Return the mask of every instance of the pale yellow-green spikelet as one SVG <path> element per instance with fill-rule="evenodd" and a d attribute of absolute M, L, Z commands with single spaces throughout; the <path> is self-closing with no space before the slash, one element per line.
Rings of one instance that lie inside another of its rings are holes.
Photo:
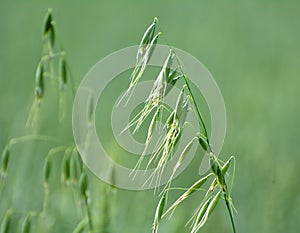
<path fill-rule="evenodd" d="M 169 212 L 173 210 L 182 202 L 186 199 L 192 194 L 204 185 L 210 176 L 211 175 L 208 175 L 204 177 L 196 182 L 185 192 L 173 203 L 165 213 L 164 215 L 168 214 Z"/>
<path fill-rule="evenodd" d="M 165 96 L 166 92 L 167 82 L 165 77 L 169 75 L 169 71 L 170 71 L 168 67 L 171 66 L 172 60 L 173 58 L 170 51 L 170 53 L 165 62 L 163 67 L 160 72 L 155 81 L 147 99 L 146 98 L 145 104 L 143 108 L 136 116 L 125 128 L 122 132 L 128 129 L 133 126 L 135 126 L 133 133 L 135 133 L 140 127 L 145 120 L 154 109 L 160 108 L 161 102 Z"/>
<path fill-rule="evenodd" d="M 197 229 L 198 226 L 199 228 L 199 224 L 203 218 L 211 201 L 212 198 L 208 198 L 210 199 L 206 200 L 199 210 L 195 218 L 191 232 L 191 233 L 195 233 Z"/>
<path fill-rule="evenodd" d="M 191 140 L 185 147 L 182 152 L 173 170 L 174 170 L 174 172 L 177 170 L 184 160 L 186 156 L 189 152 L 193 145 L 193 140 Z"/>
<path fill-rule="evenodd" d="M 161 220 L 163 213 L 164 208 L 166 200 L 166 193 L 164 193 L 161 197 L 161 198 L 158 204 L 156 209 L 155 214 L 154 220 L 152 228 L 152 233 L 157 233 L 158 231 L 159 224 Z"/>
<path fill-rule="evenodd" d="M 131 82 L 129 87 L 125 94 L 128 98 L 131 95 L 134 88 L 142 76 L 153 53 L 155 48 L 158 41 L 158 39 L 161 34 L 162 33 L 158 33 L 152 40 L 148 46 L 146 47 L 145 54 L 141 57 L 136 66 L 134 69 L 134 70 L 130 77 Z"/>
<path fill-rule="evenodd" d="M 127 90 L 120 100 L 119 103 L 126 97 L 128 98 L 127 101 L 128 102 L 131 96 L 136 85 L 142 76 L 153 53 L 157 43 L 158 39 L 162 32 L 158 32 L 155 36 L 155 32 L 157 25 L 157 18 L 154 18 L 153 23 L 148 27 L 143 36 L 138 49 L 136 57 L 136 64 L 134 69 L 130 77 L 130 84 Z"/>
<path fill-rule="evenodd" d="M 185 147 L 181 153 L 173 169 L 173 171 L 166 185 L 165 186 L 164 191 L 167 191 L 167 193 L 170 186 L 176 172 L 179 167 L 180 167 L 186 156 L 189 152 L 193 144 L 194 140 L 191 140 Z"/>
<path fill-rule="evenodd" d="M 231 161 L 233 158 L 234 157 L 230 157 L 222 167 L 222 171 L 223 175 L 225 175 L 230 165 Z M 206 197 L 209 193 L 213 192 L 217 184 L 217 179 L 215 178 L 210 186 L 210 187 L 206 193 Z"/>
<path fill-rule="evenodd" d="M 138 168 L 139 169 L 144 158 L 148 148 L 151 142 L 153 134 L 154 131 L 156 126 L 156 121 L 158 120 L 159 112 L 160 114 L 160 109 L 157 109 L 152 118 L 148 128 L 147 135 L 146 139 L 145 146 L 144 150 L 135 166 L 130 175 L 134 173 L 135 171 L 135 175 L 133 177 L 134 179 L 137 172 Z"/>
<path fill-rule="evenodd" d="M 220 198 L 222 191 L 220 190 L 211 200 L 209 203 L 209 204 L 206 209 L 206 210 L 198 224 L 195 226 L 194 231 L 191 232 L 194 233 L 195 233 L 199 231 L 204 225 L 216 206 Z"/>
<path fill-rule="evenodd" d="M 139 46 L 138 52 L 136 58 L 137 61 L 144 55 L 146 48 L 152 40 L 154 36 L 155 31 L 157 24 L 158 19 L 156 18 L 154 18 L 153 22 L 146 30 L 143 36 Z"/>
<path fill-rule="evenodd" d="M 222 171 L 222 168 L 219 162 L 217 157 L 211 152 L 210 153 L 210 163 L 211 169 L 216 176 L 217 180 L 219 184 L 225 192 L 226 186 L 225 179 L 224 175 Z"/>

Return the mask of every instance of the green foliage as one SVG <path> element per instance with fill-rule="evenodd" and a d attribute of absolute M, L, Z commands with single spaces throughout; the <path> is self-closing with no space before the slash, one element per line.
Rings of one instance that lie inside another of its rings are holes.
<path fill-rule="evenodd" d="M 72 74 L 74 91 L 90 66 L 113 51 L 136 44 L 142 36 L 147 24 L 151 24 L 154 16 L 158 16 L 160 24 L 156 30 L 163 30 L 164 35 L 159 38 L 159 43 L 171 45 L 189 52 L 198 59 L 211 71 L 221 90 L 227 108 L 227 132 L 220 159 L 228 161 L 229 155 L 236 155 L 237 172 L 234 181 L 232 196 L 237 210 L 237 232 L 250 233 L 260 231 L 265 233 L 282 232 L 297 233 L 300 226 L 297 215 L 300 211 L 298 177 L 299 151 L 298 147 L 300 110 L 298 101 L 300 97 L 299 86 L 300 82 L 299 75 L 300 33 L 298 29 L 300 1 L 290 0 L 284 1 L 188 1 L 135 1 L 91 1 L 87 4 L 77 1 L 57 1 L 50 3 L 45 1 L 31 0 L 19 5 L 16 1 L 2 0 L 0 10 L 1 51 L 0 56 L 0 156 L 10 138 L 33 132 L 23 127 L 34 96 L 35 83 L 34 78 L 43 44 L 41 38 L 44 33 L 43 20 L 48 8 L 51 4 L 56 37 L 54 49 L 63 48 L 67 53 L 68 78 L 64 94 L 69 94 L 64 121 L 58 124 L 57 100 L 56 81 L 48 78 L 48 66 L 45 67 L 45 92 L 38 113 L 38 133 L 50 135 L 60 142 L 46 142 L 39 140 L 31 140 L 12 146 L 7 172 L 0 182 L 0 223 L 8 209 L 25 213 L 13 215 L 13 232 L 19 232 L 27 211 L 40 211 L 43 198 L 43 164 L 50 147 L 71 144 L 70 118 L 71 98 L 70 78 Z M 53 168 L 49 182 L 50 199 L 46 217 L 32 219 L 32 230 L 39 233 L 58 232 L 71 232 L 81 220 L 80 213 L 75 209 L 71 191 L 73 184 L 64 189 L 60 183 L 60 171 L 63 151 L 52 156 Z M 111 232 L 146 233 L 150 231 L 157 200 L 151 191 L 137 192 L 119 189 L 113 202 L 111 216 Z M 184 227 L 192 212 L 199 203 L 205 189 L 209 189 L 209 181 L 176 209 L 171 220 L 163 218 L 160 225 L 160 233 L 190 233 L 190 226 Z M 172 182 L 175 189 L 171 189 L 166 207 L 170 205 L 198 179 L 198 171 L 203 152 L 199 145 L 195 158 L 181 175 Z M 229 233 L 230 229 L 225 213 L 224 200 L 222 196 L 218 205 L 200 232 Z M 95 224 L 102 219 L 103 198 L 102 191 L 104 184 L 89 174 L 89 183 L 94 190 L 91 194 L 93 213 L 97 212 Z M 119 154 L 112 159 L 123 158 L 122 151 L 117 150 L 108 127 L 110 119 L 103 123 L 105 114 L 98 114 L 105 108 L 98 105 L 95 114 L 96 123 L 105 135 L 105 143 Z M 127 88 L 130 72 L 126 72 L 117 79 L 112 89 L 119 91 Z M 200 93 L 195 92 L 195 96 L 210 131 L 209 115 Z M 107 109 L 116 101 L 115 92 L 107 90 L 105 97 Z M 225 178 L 230 192 L 232 170 L 234 161 L 232 159 Z M 149 67 L 145 74 L 146 79 L 153 68 Z M 280 144 L 276 138 L 280 134 Z M 133 168 L 134 162 L 127 166 Z M 159 70 L 151 73 L 158 74 Z"/>

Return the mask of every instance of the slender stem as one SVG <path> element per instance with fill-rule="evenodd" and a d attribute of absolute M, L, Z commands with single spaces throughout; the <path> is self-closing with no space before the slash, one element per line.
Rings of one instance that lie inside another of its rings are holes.
<path fill-rule="evenodd" d="M 200 121 L 202 128 L 204 132 L 204 134 L 207 140 L 208 140 L 208 135 L 206 127 L 204 122 L 203 117 L 201 113 L 195 100 L 195 98 L 192 91 L 191 90 L 189 83 L 185 75 L 183 75 L 183 78 L 189 92 L 192 100 L 194 104 L 194 106 L 196 110 L 196 112 Z"/>
<path fill-rule="evenodd" d="M 207 131 L 207 129 L 200 110 L 199 109 L 194 96 L 192 92 L 188 81 L 185 75 L 183 75 L 183 78 L 189 92 L 195 108 L 196 110 L 197 115 L 201 124 L 202 128 L 204 132 L 205 139 L 207 143 L 209 151 L 212 152 L 213 152 L 212 148 L 211 147 Z"/>
<path fill-rule="evenodd" d="M 208 145 L 210 152 L 212 152 L 212 148 L 211 148 L 209 140 L 208 135 L 207 129 L 202 115 L 200 110 L 198 106 L 193 93 L 190 86 L 188 78 L 184 75 L 183 69 L 181 63 L 181 62 L 175 51 L 173 50 L 171 46 L 168 45 L 170 49 L 173 53 L 175 56 L 178 63 L 179 68 L 182 74 L 182 76 L 184 80 L 186 86 L 190 94 L 190 96 L 191 98 L 196 111 L 196 113 L 199 119 L 200 123 L 201 126 L 204 133 L 205 139 Z"/>
<path fill-rule="evenodd" d="M 182 64 L 179 58 L 173 48 L 167 42 L 167 45 L 173 53 L 175 56 L 178 63 L 179 68 L 181 72 L 185 83 L 191 96 L 193 103 L 195 108 L 203 130 L 206 138 L 206 140 L 210 149 L 211 149 L 209 142 L 208 135 L 204 120 L 203 121 L 203 117 L 201 113 L 195 100 L 195 98 L 192 91 L 191 90 L 187 77 L 184 74 L 183 69 L 181 64 Z M 161 31 L 163 31 L 160 24 L 157 25 L 160 27 Z"/>
<path fill-rule="evenodd" d="M 224 197 L 227 209 L 229 214 L 232 227 L 234 233 L 236 233 L 236 230 L 234 221 L 232 212 L 228 198 L 228 195 L 226 190 L 225 192 L 222 193 L 224 193 Z"/>
<path fill-rule="evenodd" d="M 173 50 L 172 50 L 174 53 L 179 64 L 180 69 L 183 75 L 183 78 L 186 86 L 190 94 L 192 100 L 198 117 L 202 127 L 206 141 L 208 145 L 210 152 L 213 152 L 211 147 L 209 141 L 207 130 L 203 117 L 199 109 L 192 91 L 189 84 L 187 77 L 183 74 L 183 69 L 182 71 L 181 63 L 179 59 Z M 236 233 L 236 230 L 232 212 L 228 198 L 228 194 L 227 191 L 228 190 L 224 191 L 224 197 L 227 209 L 229 214 L 232 227 L 234 233 Z M 217 180 L 217 177 L 216 178 Z"/>

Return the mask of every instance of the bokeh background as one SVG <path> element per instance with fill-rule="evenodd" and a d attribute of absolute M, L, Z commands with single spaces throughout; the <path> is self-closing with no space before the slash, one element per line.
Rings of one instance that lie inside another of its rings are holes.
<path fill-rule="evenodd" d="M 300 130 L 298 125 L 300 117 L 299 100 L 300 49 L 299 42 L 300 2 L 295 0 L 281 1 L 274 0 L 258 1 L 177 1 L 136 1 L 132 0 L 122 1 L 15 1 L 1 0 L 0 5 L 0 146 L 1 150 L 11 138 L 21 136 L 28 132 L 24 127 L 33 99 L 34 77 L 36 66 L 40 58 L 42 43 L 41 39 L 43 19 L 48 8 L 52 7 L 57 30 L 58 45 L 66 51 L 69 66 L 76 86 L 93 64 L 105 56 L 119 49 L 137 44 L 146 26 L 152 22 L 154 16 L 158 17 L 164 32 L 165 41 L 192 54 L 210 70 L 222 91 L 226 105 L 228 119 L 227 134 L 221 157 L 225 159 L 234 154 L 237 160 L 235 181 L 232 194 L 237 211 L 236 222 L 238 232 L 248 233 L 253 232 L 299 232 L 300 228 L 299 216 L 300 212 L 299 166 L 300 160 L 298 147 Z M 6 210 L 10 208 L 22 214 L 32 210 L 40 210 L 43 199 L 43 183 L 42 166 L 46 154 L 51 145 L 40 142 L 28 142 L 16 146 L 12 152 L 11 161 L 6 182 L 1 189 L 0 202 L 0 221 Z M 118 233 L 150 232 L 157 199 L 151 191 L 136 192 L 119 189 L 110 200 L 109 232 Z M 68 199 L 70 192 L 62 187 L 52 178 L 51 210 L 48 217 L 35 224 L 35 232 L 72 232 L 78 222 L 72 201 Z M 61 126 L 56 119 L 55 102 L 48 101 L 45 105 L 40 129 L 42 133 L 52 134 L 66 143 L 72 143 L 71 116 Z M 189 228 L 184 226 L 199 201 L 197 195 L 178 208 L 172 220 L 163 220 L 160 233 L 189 232 Z M 225 204 L 220 203 L 202 232 L 231 232 L 228 216 L 225 209 Z M 99 221 L 103 218 L 106 198 L 102 194 L 105 185 L 91 174 L 89 174 L 94 191 L 93 200 L 97 200 L 93 210 Z M 196 166 L 187 171 L 177 181 L 179 186 L 186 186 L 198 178 Z M 56 168 L 56 176 L 59 181 L 60 169 Z"/>

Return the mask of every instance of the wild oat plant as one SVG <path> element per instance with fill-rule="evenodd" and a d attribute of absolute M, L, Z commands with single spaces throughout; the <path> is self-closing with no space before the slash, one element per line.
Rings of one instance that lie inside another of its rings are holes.
<path fill-rule="evenodd" d="M 186 76 L 182 65 L 179 58 L 170 45 L 170 50 L 160 72 L 156 78 L 142 109 L 129 123 L 124 130 L 129 130 L 131 127 L 133 133 L 138 131 L 147 118 L 150 118 L 145 144 L 145 149 L 135 167 L 135 171 L 140 168 L 143 160 L 146 160 L 147 168 L 151 165 L 155 166 L 154 171 L 146 182 L 155 182 L 158 186 L 168 161 L 172 158 L 176 146 L 185 127 L 188 123 L 185 117 L 187 111 L 191 111 L 196 115 L 201 131 L 195 133 L 194 138 L 186 145 L 178 159 L 173 169 L 172 175 L 160 194 L 160 198 L 156 210 L 152 230 L 153 233 L 157 233 L 159 228 L 159 224 L 162 219 L 173 212 L 175 208 L 197 191 L 199 191 L 204 184 L 211 181 L 210 187 L 206 192 L 202 200 L 199 200 L 199 205 L 192 215 L 191 220 L 191 233 L 196 233 L 202 228 L 217 205 L 219 199 L 223 199 L 226 205 L 233 232 L 236 233 L 232 210 L 234 209 L 230 195 L 231 189 L 226 182 L 227 171 L 231 162 L 234 161 L 234 157 L 230 157 L 226 162 L 222 162 L 214 152 L 209 139 L 208 131 L 197 101 L 191 87 L 189 77 Z M 194 141 L 198 142 L 202 149 L 209 153 L 210 168 L 211 172 L 196 182 L 190 187 L 172 204 L 168 207 L 166 207 L 169 191 L 172 190 L 172 180 L 176 171 L 182 164 Z M 152 24 L 148 27 L 143 36 L 138 49 L 136 59 L 136 65 L 130 77 L 130 84 L 122 99 L 127 98 L 127 102 L 146 69 L 148 62 L 155 51 L 155 47 L 162 32 L 155 32 L 158 28 L 158 20 L 156 17 Z M 171 89 L 181 81 L 180 93 L 177 99 L 175 107 L 170 111 L 164 102 L 164 99 Z M 163 124 L 163 131 L 160 131 L 160 137 L 157 141 L 152 138 L 157 122 L 162 120 L 161 116 L 163 111 L 168 113 L 167 119 Z M 146 156 L 148 147 L 152 141 L 155 141 L 156 145 L 150 157 Z"/>
<path fill-rule="evenodd" d="M 133 133 L 137 132 L 147 119 L 151 118 L 146 135 L 145 148 L 132 173 L 132 177 L 145 160 L 148 167 L 155 166 L 154 172 L 146 182 L 159 184 L 167 163 L 172 157 L 185 126 L 190 124 L 184 121 L 187 111 L 192 111 L 196 116 L 202 132 L 196 132 L 193 139 L 186 145 L 173 169 L 172 175 L 160 194 L 152 228 L 152 233 L 157 233 L 160 221 L 175 210 L 177 206 L 196 192 L 202 190 L 205 183 L 211 182 L 196 210 L 191 215 L 191 233 L 195 233 L 201 230 L 220 199 L 224 199 L 228 212 L 233 232 L 236 232 L 232 213 L 233 207 L 231 196 L 231 188 L 227 185 L 226 180 L 230 163 L 235 159 L 231 156 L 226 162 L 222 162 L 214 153 L 210 143 L 206 125 L 191 87 L 189 78 L 185 75 L 184 70 L 174 50 L 170 46 L 170 51 L 157 77 L 141 111 L 132 119 L 124 130 L 133 129 Z M 57 139 L 50 136 L 39 134 L 39 120 L 40 112 L 43 106 L 44 96 L 47 85 L 51 82 L 56 83 L 60 101 L 57 105 L 59 110 L 59 119 L 63 120 L 67 108 L 66 101 L 66 90 L 70 91 L 75 97 L 75 91 L 66 59 L 66 53 L 62 50 L 57 50 L 55 44 L 57 37 L 52 13 L 49 9 L 45 18 L 42 38 L 43 44 L 41 59 L 37 66 L 35 81 L 35 97 L 25 126 L 32 129 L 33 133 L 17 138 L 11 139 L 5 147 L 1 156 L 0 181 L 0 192 L 5 186 L 8 173 L 8 167 L 11 156 L 14 156 L 11 149 L 16 145 L 32 141 L 39 144 L 40 141 L 58 144 L 45 153 L 44 172 L 44 200 L 40 211 L 19 212 L 11 208 L 7 210 L 1 222 L 0 233 L 16 232 L 29 233 L 34 232 L 39 221 L 48 215 L 51 190 L 50 180 L 55 169 L 54 157 L 59 157 L 61 174 L 60 181 L 62 187 L 71 190 L 73 199 L 78 213 L 78 225 L 74 228 L 73 233 L 88 232 L 92 233 L 97 232 L 109 233 L 109 198 L 111 198 L 113 187 L 106 185 L 104 190 L 105 202 L 101 223 L 99 223 L 99 214 L 93 214 L 92 207 L 96 200 L 92 200 L 91 195 L 92 190 L 86 168 L 82 161 L 74 143 L 70 145 L 61 145 Z M 181 165 L 194 142 L 198 143 L 210 156 L 210 162 L 211 172 L 196 182 L 183 193 L 175 202 L 171 204 L 167 203 L 169 191 L 173 190 L 172 180 L 177 170 Z M 136 65 L 130 77 L 130 85 L 121 100 L 130 101 L 136 86 L 142 77 L 149 61 L 154 52 L 158 40 L 162 33 L 157 31 L 159 19 L 155 18 L 144 34 L 139 46 L 136 57 Z M 156 144 L 154 151 L 150 157 L 146 156 L 149 146 L 153 140 L 153 136 L 158 121 L 162 122 L 164 113 L 168 115 Z M 164 104 L 164 99 L 177 83 L 182 83 L 174 110 Z M 171 69 L 172 64 L 178 67 Z M 20 221 L 16 226 L 15 221 Z"/>

